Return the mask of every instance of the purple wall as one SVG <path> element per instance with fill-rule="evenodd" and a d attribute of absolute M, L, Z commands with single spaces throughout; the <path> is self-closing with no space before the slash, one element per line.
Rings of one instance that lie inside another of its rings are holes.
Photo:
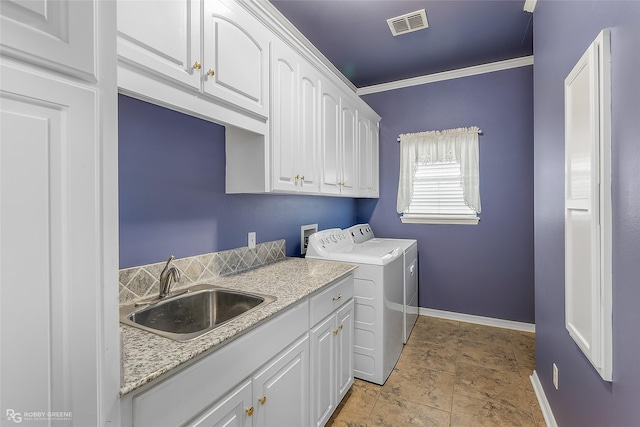
<path fill-rule="evenodd" d="M 248 232 L 256 231 L 258 243 L 283 238 L 287 240 L 287 256 L 297 256 L 300 252 L 300 225 L 318 223 L 320 229 L 335 227 L 345 228 L 354 224 L 356 216 L 355 200 L 346 198 L 276 195 L 228 195 L 224 194 L 225 168 L 224 127 L 121 95 L 119 99 L 119 193 L 120 215 L 120 268 L 164 261 L 171 253 L 181 257 L 246 246 Z"/>
<path fill-rule="evenodd" d="M 536 369 L 559 426 L 636 426 L 640 425 L 640 255 L 640 183 L 638 169 L 640 162 L 640 86 L 637 79 L 640 73 L 640 1 L 620 2 L 539 1 L 534 15 L 535 167 Z M 576 346 L 565 328 L 564 309 L 564 109 L 563 83 L 566 76 L 583 53 L 601 30 L 611 27 L 612 65 L 612 166 L 613 244 L 613 383 L 604 382 Z M 559 369 L 559 391 L 552 386 L 552 365 L 555 361 Z"/>
<path fill-rule="evenodd" d="M 380 199 L 358 201 L 358 222 L 370 222 L 377 237 L 417 238 L 419 244 L 420 306 L 428 308 L 534 323 L 533 228 L 533 74 L 531 66 L 368 95 L 363 98 L 382 116 L 380 136 Z M 402 133 L 453 128 L 478 125 L 485 132 L 480 137 L 480 189 L 483 212 L 478 226 L 402 224 L 395 210 L 399 168 L 399 145 L 395 139 Z"/>

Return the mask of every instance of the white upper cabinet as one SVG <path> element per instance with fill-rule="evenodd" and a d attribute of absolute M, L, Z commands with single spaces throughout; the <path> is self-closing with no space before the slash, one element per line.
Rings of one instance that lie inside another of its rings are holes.
<path fill-rule="evenodd" d="M 117 4 L 118 34 L 118 54 L 122 61 L 128 62 L 143 68 L 146 73 L 156 74 L 199 90 L 201 79 L 201 39 L 200 12 L 201 4 L 199 0 L 153 0 L 149 1 L 121 0 Z"/>
<path fill-rule="evenodd" d="M 378 197 L 379 192 L 378 187 L 379 174 L 378 172 L 379 166 L 378 162 L 379 138 L 378 122 L 370 120 L 362 114 L 358 114 L 358 141 L 357 145 L 358 161 L 358 194 L 367 197 Z"/>
<path fill-rule="evenodd" d="M 231 193 L 298 193 L 355 197 L 377 197 L 377 143 L 372 142 L 379 118 L 348 86 L 273 18 L 261 2 L 252 0 L 118 0 L 118 85 L 121 93 L 222 124 L 226 126 L 226 192 Z M 357 120 L 364 111 L 369 121 L 363 124 Z"/>
<path fill-rule="evenodd" d="M 118 0 L 118 85 L 123 93 L 223 124 L 237 126 L 263 135 L 267 133 L 266 126 L 269 107 L 269 47 L 273 34 L 239 2 L 232 0 L 147 0 Z"/>
<path fill-rule="evenodd" d="M 268 113 L 269 73 L 269 44 L 271 37 L 270 32 L 245 10 L 233 1 L 204 1 L 203 88 L 204 92 L 227 101 L 232 104 L 266 117 Z"/>
<path fill-rule="evenodd" d="M 96 22 L 96 7 L 94 2 L 63 0 L 57 1 L 35 0 L 2 0 L 2 9 L 0 21 L 0 51 L 5 55 L 12 56 L 21 60 L 91 81 L 95 81 L 97 57 L 95 49 L 96 41 L 94 30 L 94 22 Z"/>
<path fill-rule="evenodd" d="M 347 99 L 343 97 L 341 100 L 341 123 L 340 158 L 341 173 L 340 192 L 344 195 L 352 195 L 356 193 L 358 183 L 357 180 L 357 153 L 356 149 L 357 139 L 357 130 L 356 107 Z"/>
<path fill-rule="evenodd" d="M 290 48 L 282 43 L 276 43 L 273 48 L 272 69 L 272 84 L 273 94 L 271 116 L 273 171 L 273 190 L 284 191 L 314 193 L 318 192 L 317 167 L 319 87 L 320 81 L 318 73 Z"/>
<path fill-rule="evenodd" d="M 340 106 L 340 94 L 331 84 L 323 84 L 321 94 L 320 127 L 320 159 L 322 167 L 321 170 L 321 192 L 329 194 L 340 194 L 340 188 L 342 181 L 341 152 L 341 146 L 340 139 L 341 135 L 340 120 L 341 115 Z"/>

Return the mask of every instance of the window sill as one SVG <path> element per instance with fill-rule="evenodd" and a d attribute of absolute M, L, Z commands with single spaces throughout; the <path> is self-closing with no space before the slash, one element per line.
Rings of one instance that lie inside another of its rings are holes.
<path fill-rule="evenodd" d="M 477 225 L 480 219 L 478 216 L 447 216 L 445 215 L 441 216 L 423 215 L 409 214 L 405 214 L 400 217 L 401 223 L 420 224 L 441 224 L 464 225 Z"/>

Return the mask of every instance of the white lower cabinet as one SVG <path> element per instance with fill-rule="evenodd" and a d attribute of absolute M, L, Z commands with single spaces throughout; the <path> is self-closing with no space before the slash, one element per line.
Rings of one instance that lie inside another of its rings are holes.
<path fill-rule="evenodd" d="M 325 424 L 353 382 L 353 309 L 354 278 L 350 275 L 325 287 L 318 293 L 304 300 L 219 349 L 163 379 L 156 380 L 121 398 L 122 410 L 121 426 L 177 426 L 294 427 Z"/>
<path fill-rule="evenodd" d="M 252 384 L 251 379 L 247 379 L 231 392 L 214 404 L 212 408 L 199 417 L 193 422 L 186 425 L 190 427 L 220 426 L 231 427 L 248 427 L 252 426 L 252 417 L 248 415 L 252 399 Z"/>
<path fill-rule="evenodd" d="M 228 426 L 244 427 L 253 426 L 304 426 L 308 417 L 308 405 L 309 385 L 308 381 L 309 345 L 308 335 L 306 333 L 301 339 L 277 356 L 255 375 L 243 382 L 232 391 L 219 400 L 194 421 L 186 425 L 191 427 Z"/>
<path fill-rule="evenodd" d="M 314 326 L 310 331 L 311 363 L 311 425 L 318 427 L 325 425 L 350 387 L 353 383 L 353 347 L 354 325 L 353 318 L 354 304 L 352 296 L 352 288 L 344 292 L 345 288 L 354 284 L 337 283 L 334 287 L 334 292 L 325 292 L 317 296 L 317 301 L 311 300 L 312 322 L 314 317 L 314 307 L 318 309 L 322 298 L 330 298 L 334 301 L 347 301 L 341 307 L 331 313 L 325 318 Z M 316 316 L 321 310 L 315 310 Z"/>

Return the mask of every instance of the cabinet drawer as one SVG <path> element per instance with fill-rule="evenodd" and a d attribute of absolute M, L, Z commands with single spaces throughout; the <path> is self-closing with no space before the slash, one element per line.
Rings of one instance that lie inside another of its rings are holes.
<path fill-rule="evenodd" d="M 353 297 L 354 291 L 354 286 L 353 275 L 348 275 L 350 276 L 330 286 L 310 299 L 310 324 L 314 325 L 337 309 L 346 302 Z"/>

